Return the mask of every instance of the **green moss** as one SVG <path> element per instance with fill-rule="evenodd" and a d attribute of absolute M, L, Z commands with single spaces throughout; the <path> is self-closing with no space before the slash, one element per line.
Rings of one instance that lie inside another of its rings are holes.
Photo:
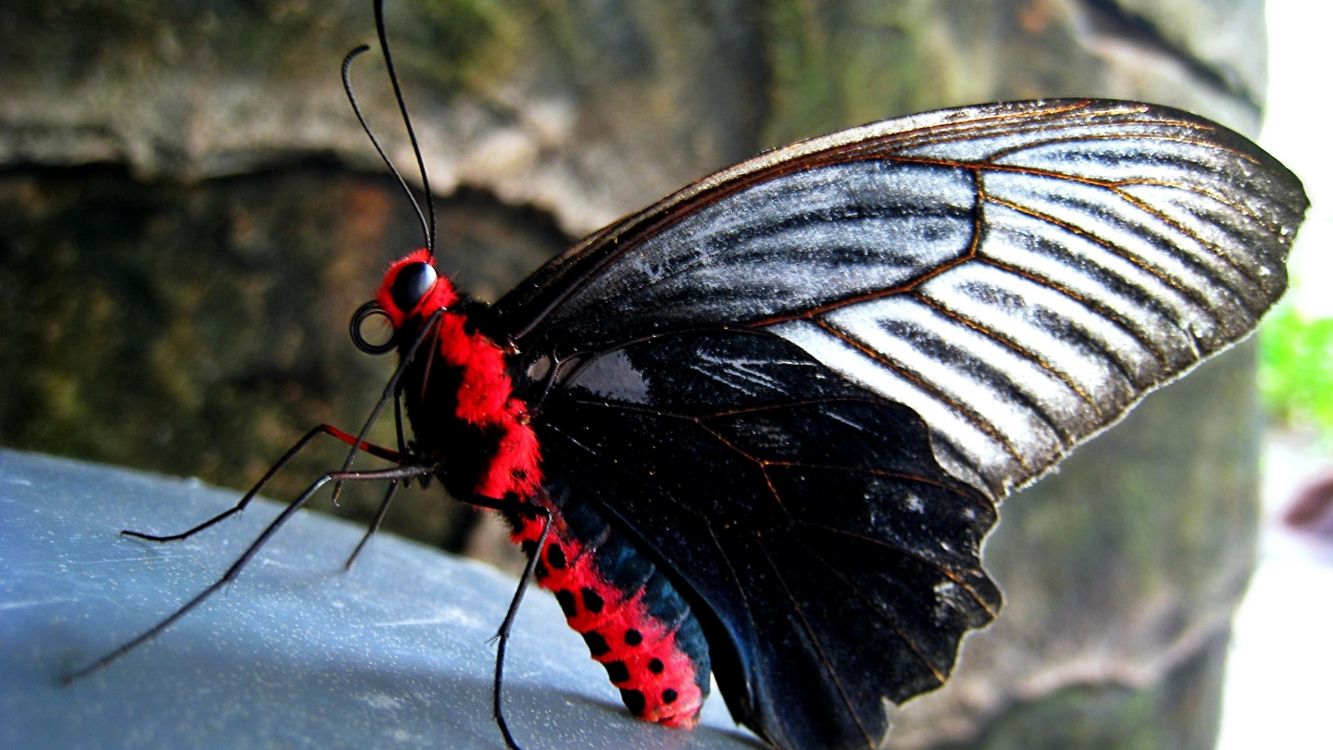
<path fill-rule="evenodd" d="M 416 63 L 421 72 L 428 72 L 445 85 L 481 87 L 491 80 L 502 78 L 510 71 L 522 47 L 520 37 L 529 20 L 513 4 L 494 0 L 434 0 L 414 4 L 412 9 L 415 17 L 401 32 L 411 37 L 413 43 L 401 48 L 415 50 L 424 57 Z"/>
<path fill-rule="evenodd" d="M 784 0 L 770 5 L 766 36 L 772 73 L 772 108 L 766 142 L 776 143 L 828 131 L 831 127 L 874 120 L 927 107 L 932 101 L 924 97 L 929 75 L 921 61 L 928 45 L 931 8 L 921 2 L 824 4 L 800 0 Z"/>

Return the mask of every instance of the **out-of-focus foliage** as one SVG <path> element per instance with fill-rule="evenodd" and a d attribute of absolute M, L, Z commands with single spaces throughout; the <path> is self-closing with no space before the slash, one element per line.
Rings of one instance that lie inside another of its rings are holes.
<path fill-rule="evenodd" d="M 1282 305 L 1271 316 L 1262 331 L 1260 381 L 1267 409 L 1276 420 L 1288 424 L 1314 426 L 1325 440 L 1333 444 L 1333 318 L 1308 318 L 1292 305 Z"/>

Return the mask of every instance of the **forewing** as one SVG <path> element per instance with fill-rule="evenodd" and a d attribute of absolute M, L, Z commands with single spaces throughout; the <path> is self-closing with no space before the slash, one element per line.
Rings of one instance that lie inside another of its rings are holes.
<path fill-rule="evenodd" d="M 963 632 L 989 622 L 1000 603 L 999 592 L 979 567 L 980 542 L 996 518 L 993 504 L 986 495 L 950 477 L 934 460 L 925 424 L 912 411 L 848 383 L 790 342 L 765 332 L 712 331 L 662 335 L 599 353 L 575 367 L 543 405 L 536 422 L 550 481 L 569 488 L 570 497 L 593 503 L 677 579 L 708 629 L 716 675 L 734 716 L 782 748 L 876 747 L 888 727 L 883 700 L 900 701 L 941 684 L 952 667 Z"/>
<path fill-rule="evenodd" d="M 798 344 L 829 368 L 919 413 L 933 431 L 936 454 L 950 472 L 997 497 L 1052 465 L 1071 447 L 1116 419 L 1143 394 L 1247 333 L 1286 286 L 1283 260 L 1307 202 L 1295 177 L 1256 146 L 1219 126 L 1175 110 L 1128 102 L 1048 101 L 968 107 L 887 121 L 788 146 L 712 176 L 589 238 L 533 275 L 496 306 L 496 323 L 531 357 L 598 351 L 656 333 L 718 324 L 768 329 Z"/>

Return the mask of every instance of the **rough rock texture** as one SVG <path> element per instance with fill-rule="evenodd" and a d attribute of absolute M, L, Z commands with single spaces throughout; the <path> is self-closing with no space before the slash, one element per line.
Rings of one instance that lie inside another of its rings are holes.
<path fill-rule="evenodd" d="M 0 443 L 202 476 L 233 487 L 249 483 L 307 427 L 321 420 L 355 426 L 381 388 L 388 363 L 358 355 L 346 340 L 346 316 L 371 293 L 380 266 L 419 241 L 412 213 L 366 143 L 341 94 L 336 68 L 346 49 L 374 40 L 368 0 L 216 3 L 64 1 L 0 6 L 0 338 Z M 441 211 L 444 263 L 467 289 L 490 298 L 576 237 L 713 169 L 791 139 L 895 114 L 980 100 L 1065 95 L 1144 98 L 1194 110 L 1253 133 L 1264 93 L 1262 3 L 1257 0 L 1043 0 L 813 3 L 716 0 L 683 6 L 653 2 L 390 2 L 389 22 Z M 987 556 L 1008 600 L 998 625 L 968 641 L 963 664 L 950 686 L 901 709 L 892 741 L 896 747 L 1210 747 L 1216 724 L 1218 675 L 1229 615 L 1253 558 L 1254 418 L 1249 350 L 1242 348 L 1150 400 L 1123 425 L 1078 453 L 1060 473 L 1007 503 Z M 432 493 L 396 508 L 390 526 L 457 547 L 471 517 Z M 379 64 L 368 54 L 353 69 L 360 97 L 396 162 L 411 165 Z M 337 454 L 331 448 L 296 465 L 272 494 L 290 494 Z"/>
<path fill-rule="evenodd" d="M 388 13 L 432 178 L 442 193 L 464 185 L 487 190 L 506 202 L 547 209 L 570 233 L 583 234 L 717 167 L 795 138 L 909 111 L 987 100 L 1073 95 L 1145 98 L 1204 112 L 1241 129 L 1255 127 L 1263 83 L 1262 3 L 1257 0 L 1197 0 L 1169 3 L 1054 0 L 805 3 L 717 0 L 685 10 L 649 0 L 625 2 L 504 3 L 460 0 L 444 3 L 389 2 Z M 253 171 L 312 155 L 330 155 L 362 168 L 379 169 L 340 93 L 336 64 L 352 45 L 373 40 L 368 1 L 352 0 L 318 3 L 277 0 L 209 6 L 153 0 L 132 5 L 66 0 L 0 9 L 1 59 L 6 95 L 0 103 L 0 164 L 64 165 L 112 161 L 143 177 L 198 180 Z M 367 59 L 355 71 L 363 100 L 392 141 L 390 152 L 407 161 L 378 65 Z"/>

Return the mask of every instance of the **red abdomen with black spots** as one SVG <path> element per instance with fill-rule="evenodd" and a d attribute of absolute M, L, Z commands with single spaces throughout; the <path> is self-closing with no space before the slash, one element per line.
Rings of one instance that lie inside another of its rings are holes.
<path fill-rule="evenodd" d="M 527 405 L 514 394 L 502 349 L 473 326 L 448 280 L 440 279 L 413 311 L 395 308 L 393 291 L 399 270 L 425 259 L 422 252 L 400 260 L 388 272 L 377 300 L 389 313 L 404 348 L 414 341 L 425 320 L 441 308 L 447 309 L 403 375 L 403 396 L 420 457 L 441 464 L 440 478 L 452 494 L 465 498 L 472 495 L 539 504 L 552 510 L 552 528 L 543 550 L 535 549 L 543 520 L 507 513 L 514 541 L 539 558 L 535 576 L 539 585 L 554 592 L 572 628 L 583 636 L 593 658 L 603 665 L 631 713 L 640 718 L 672 726 L 693 726 L 708 690 L 710 669 L 707 645 L 698 619 L 670 580 L 587 502 L 548 488 L 543 481 L 540 443 L 530 424 Z"/>
<path fill-rule="evenodd" d="M 640 554 L 589 505 L 571 498 L 555 503 L 554 527 L 541 556 L 536 576 L 539 584 L 555 593 L 571 627 L 582 635 L 593 658 L 602 664 L 630 712 L 643 719 L 673 726 L 693 726 L 708 690 L 709 664 L 707 645 L 695 615 L 665 575 L 647 558 Z M 511 519 L 516 523 L 513 537 L 531 554 L 540 531 L 540 522 Z"/>

